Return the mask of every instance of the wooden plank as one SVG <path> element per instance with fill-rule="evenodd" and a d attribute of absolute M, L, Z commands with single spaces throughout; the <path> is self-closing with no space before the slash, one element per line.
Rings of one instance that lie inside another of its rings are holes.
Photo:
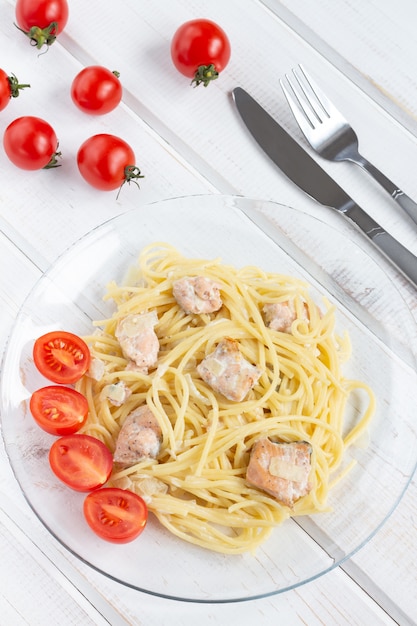
<path fill-rule="evenodd" d="M 395 4 L 390 0 L 323 0 L 319 3 L 305 2 L 301 0 L 260 0 L 264 5 L 277 15 L 315 49 L 348 77 L 396 120 L 415 135 L 417 134 L 416 75 L 416 58 L 415 25 L 417 17 L 417 9 L 415 3 L 409 0 Z"/>

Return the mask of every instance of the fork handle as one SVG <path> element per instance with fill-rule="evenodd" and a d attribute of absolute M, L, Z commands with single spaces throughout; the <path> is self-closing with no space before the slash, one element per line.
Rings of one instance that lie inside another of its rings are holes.
<path fill-rule="evenodd" d="M 399 271 L 417 288 L 417 257 L 413 254 L 392 236 L 381 227 L 377 222 L 355 203 L 353 203 L 342 213 L 352 221 L 354 225 L 362 231 L 385 256 L 388 260 L 392 262 Z"/>
<path fill-rule="evenodd" d="M 416 224 L 417 222 L 417 203 L 415 202 L 370 162 L 360 155 L 360 159 L 356 160 L 355 162 L 365 169 L 393 198 L 407 213 Z"/>

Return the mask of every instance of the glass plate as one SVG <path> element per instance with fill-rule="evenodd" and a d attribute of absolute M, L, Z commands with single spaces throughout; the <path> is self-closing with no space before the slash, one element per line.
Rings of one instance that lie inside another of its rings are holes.
<path fill-rule="evenodd" d="M 378 263 L 381 259 L 362 237 L 355 244 L 356 232 L 340 221 L 340 226 L 332 227 L 306 213 L 274 203 L 234 197 L 212 195 L 181 198 L 144 206 L 104 223 L 67 250 L 35 286 L 23 306 L 14 326 L 4 360 L 1 390 L 3 435 L 11 464 L 27 500 L 46 527 L 67 549 L 97 570 L 126 585 L 162 597 L 201 602 L 228 602 L 251 599 L 279 593 L 306 583 L 337 566 L 367 542 L 396 507 L 414 472 L 417 457 L 415 392 L 416 376 L 412 345 L 416 334 L 413 319 L 395 286 Z M 377 394 L 377 410 L 367 438 L 349 452 L 358 464 L 330 493 L 331 512 L 289 520 L 277 527 L 255 555 L 224 556 L 184 543 L 164 530 L 152 516 L 142 537 L 127 545 L 113 545 L 96 538 L 83 520 L 82 503 L 85 496 L 62 486 L 49 469 L 48 450 L 54 438 L 37 427 L 28 411 L 28 398 L 35 389 L 49 383 L 35 371 L 31 354 L 34 339 L 50 330 L 64 329 L 80 334 L 91 332 L 91 321 L 111 314 L 111 304 L 102 300 L 108 280 L 122 281 L 143 246 L 154 241 L 166 241 L 176 246 L 184 255 L 211 258 L 220 256 L 224 262 L 239 266 L 254 264 L 268 271 L 287 273 L 307 279 L 318 302 L 323 294 L 337 306 L 337 326 L 349 330 L 354 352 L 344 374 L 367 381 Z"/>

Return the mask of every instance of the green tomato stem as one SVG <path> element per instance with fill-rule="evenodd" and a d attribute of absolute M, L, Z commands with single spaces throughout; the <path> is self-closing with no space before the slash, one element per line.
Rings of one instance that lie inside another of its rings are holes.
<path fill-rule="evenodd" d="M 8 76 L 11 97 L 18 97 L 20 94 L 20 90 L 26 88 L 30 88 L 30 84 L 20 84 L 17 78 L 13 73 L 11 76 Z"/>
<path fill-rule="evenodd" d="M 43 168 L 44 169 L 50 169 L 58 167 L 62 166 L 60 165 L 62 164 L 58 163 L 58 158 L 62 157 L 61 152 L 55 152 L 52 156 L 50 160 Z"/>
<path fill-rule="evenodd" d="M 43 45 L 47 45 L 48 47 L 53 44 L 57 37 L 58 33 L 58 23 L 55 21 L 49 24 L 49 26 L 43 29 L 37 26 L 32 26 L 28 32 L 24 30 L 15 24 L 16 27 L 30 39 L 31 45 L 36 46 L 37 49 L 41 49 Z"/>
<path fill-rule="evenodd" d="M 140 189 L 140 186 L 137 179 L 145 177 L 142 175 L 140 170 L 137 166 L 133 165 L 127 165 L 124 169 L 124 174 L 125 178 L 120 187 L 116 199 L 118 199 L 121 190 L 124 184 L 134 182 Z"/>
<path fill-rule="evenodd" d="M 191 84 L 195 83 L 194 87 L 198 86 L 202 83 L 206 87 L 214 80 L 218 78 L 220 74 L 216 70 L 214 64 L 204 65 L 199 66 L 191 83 Z"/>

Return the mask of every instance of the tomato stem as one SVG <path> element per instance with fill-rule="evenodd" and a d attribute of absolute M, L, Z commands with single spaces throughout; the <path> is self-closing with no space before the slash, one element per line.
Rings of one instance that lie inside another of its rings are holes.
<path fill-rule="evenodd" d="M 216 70 L 214 64 L 208 65 L 200 65 L 197 70 L 191 84 L 195 83 L 194 87 L 198 87 L 202 82 L 205 88 L 210 84 L 210 82 L 218 78 L 220 74 Z"/>
<path fill-rule="evenodd" d="M 54 168 L 62 166 L 61 165 L 57 159 L 61 157 L 61 152 L 55 152 L 52 156 L 50 160 L 42 169 L 50 169 Z"/>
<path fill-rule="evenodd" d="M 137 180 L 139 178 L 144 178 L 140 170 L 137 166 L 133 165 L 127 165 L 124 169 L 124 174 L 125 178 L 120 187 L 116 199 L 118 199 L 121 190 L 124 184 L 134 182 L 140 189 L 140 186 Z"/>
<path fill-rule="evenodd" d="M 47 45 L 48 47 L 53 44 L 57 37 L 58 31 L 58 22 L 54 21 L 49 24 L 49 26 L 43 29 L 37 26 L 34 26 L 29 29 L 29 31 L 26 31 L 15 24 L 16 27 L 29 38 L 32 46 L 36 46 L 37 49 L 41 49 L 43 45 Z"/>
<path fill-rule="evenodd" d="M 11 76 L 8 76 L 11 97 L 18 97 L 20 93 L 20 90 L 26 88 L 30 88 L 31 84 L 19 84 L 19 82 L 17 78 L 13 73 Z"/>

